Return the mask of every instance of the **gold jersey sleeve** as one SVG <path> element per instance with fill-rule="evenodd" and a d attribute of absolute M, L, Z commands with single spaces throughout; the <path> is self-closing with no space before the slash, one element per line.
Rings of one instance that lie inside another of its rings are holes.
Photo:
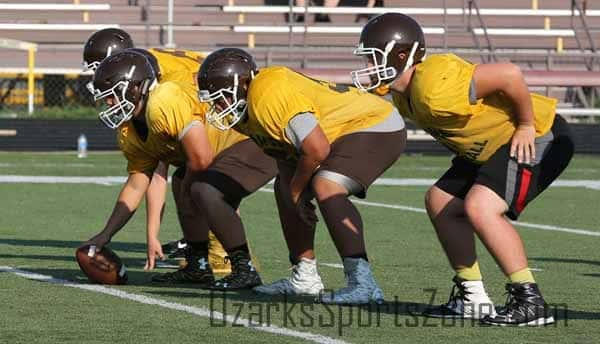
<path fill-rule="evenodd" d="M 477 100 L 473 105 L 469 97 L 475 66 L 453 54 L 431 55 L 416 67 L 407 96 L 394 93 L 393 102 L 402 115 L 410 119 L 459 156 L 471 161 L 482 163 L 488 160 L 499 147 L 509 142 L 515 130 L 515 119 L 512 108 L 512 102 L 500 92 Z M 535 94 L 531 94 L 535 118 L 536 136 L 541 136 L 549 131 L 554 119 L 557 100 Z"/>
<path fill-rule="evenodd" d="M 200 124 L 205 128 L 213 153 L 217 155 L 234 144 L 248 138 L 234 131 L 220 131 L 207 124 L 205 116 L 208 106 L 198 100 L 196 90 L 190 83 L 178 81 L 169 81 L 160 84 L 151 91 L 146 111 L 146 121 L 149 129 L 148 140 L 147 144 L 157 153 L 161 160 L 177 166 L 185 164 L 185 155 L 181 142 L 186 133 L 192 126 Z"/>
<path fill-rule="evenodd" d="M 152 48 L 147 51 L 155 57 L 156 57 L 161 73 L 161 82 L 172 81 L 178 81 L 189 82 L 197 88 L 197 74 L 200 66 L 207 54 L 185 50 Z"/>
<path fill-rule="evenodd" d="M 381 122 L 389 116 L 393 108 L 391 104 L 370 93 L 360 91 L 356 88 L 338 85 L 324 81 L 313 79 L 293 71 L 285 67 L 275 67 L 262 68 L 251 83 L 248 93 L 248 121 L 238 126 L 245 133 L 253 138 L 267 153 L 280 159 L 292 160 L 296 153 L 296 149 L 285 133 L 286 128 L 293 117 L 299 114 L 308 112 L 313 114 L 330 142 L 334 142 L 339 137 L 371 127 Z"/>

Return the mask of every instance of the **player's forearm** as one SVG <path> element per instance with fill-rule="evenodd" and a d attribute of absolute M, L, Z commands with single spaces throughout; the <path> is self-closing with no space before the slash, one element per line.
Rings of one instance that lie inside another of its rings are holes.
<path fill-rule="evenodd" d="M 137 175 L 130 175 L 127 181 L 123 187 L 113 210 L 103 230 L 104 234 L 112 238 L 130 219 L 140 204 L 148 187 L 149 182 L 149 178 L 145 176 L 144 177 Z"/>
<path fill-rule="evenodd" d="M 517 124 L 522 125 L 534 125 L 534 117 L 533 106 L 530 93 L 522 74 L 519 70 L 512 75 L 512 81 L 503 93 L 512 101 L 514 108 Z"/>
<path fill-rule="evenodd" d="M 147 238 L 158 238 L 161 223 L 165 205 L 165 197 L 167 190 L 167 167 L 161 164 L 154 173 L 146 194 L 146 218 Z"/>
<path fill-rule="evenodd" d="M 507 81 L 502 91 L 513 103 L 515 119 L 518 125 L 534 125 L 533 105 L 527 84 L 519 67 L 512 64 L 507 73 Z"/>
<path fill-rule="evenodd" d="M 290 186 L 290 191 L 293 196 L 299 196 L 308 186 L 312 177 L 314 172 L 320 164 L 321 160 L 313 158 L 313 156 L 301 155 L 298 161 L 295 172 L 291 179 Z"/>

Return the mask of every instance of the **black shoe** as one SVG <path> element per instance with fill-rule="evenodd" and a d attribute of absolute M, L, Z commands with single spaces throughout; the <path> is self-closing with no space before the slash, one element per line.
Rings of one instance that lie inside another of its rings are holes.
<path fill-rule="evenodd" d="M 215 290 L 220 290 L 224 291 L 242 289 L 249 289 L 262 284 L 262 282 L 259 275 L 252 264 L 251 258 L 249 253 L 242 251 L 236 251 L 226 258 L 231 262 L 232 273 L 213 283 L 209 288 Z"/>
<path fill-rule="evenodd" d="M 189 246 L 186 241 L 183 237 L 182 239 L 176 241 L 172 241 L 162 245 L 162 249 L 163 253 L 167 255 L 170 259 L 181 258 L 185 258 L 186 250 Z"/>
<path fill-rule="evenodd" d="M 173 272 L 159 274 L 152 277 L 152 282 L 169 283 L 190 283 L 199 284 L 207 286 L 214 283 L 214 276 L 211 268 L 208 262 L 208 253 L 204 252 L 199 254 L 192 253 L 191 250 L 186 250 L 186 256 L 187 264 L 185 267 Z"/>
<path fill-rule="evenodd" d="M 505 308 L 499 311 L 496 316 L 488 316 L 483 319 L 484 324 L 499 326 L 542 326 L 554 323 L 554 319 L 550 308 L 545 302 L 536 283 L 508 283 L 506 289 L 508 294 Z"/>
<path fill-rule="evenodd" d="M 444 304 L 427 308 L 422 314 L 423 316 L 437 318 L 473 319 L 480 319 L 490 314 L 495 314 L 494 306 L 492 302 L 489 298 L 484 288 L 482 281 L 467 281 L 455 276 L 453 279 L 454 284 L 448 302 Z"/>

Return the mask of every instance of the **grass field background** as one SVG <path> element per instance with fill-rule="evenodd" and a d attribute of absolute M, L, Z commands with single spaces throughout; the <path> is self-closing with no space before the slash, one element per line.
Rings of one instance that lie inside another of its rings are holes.
<path fill-rule="evenodd" d="M 483 343 L 527 343 L 550 342 L 597 343 L 600 339 L 600 267 L 599 236 L 526 228 L 520 228 L 534 273 L 548 302 L 560 305 L 557 325 L 544 328 L 504 329 L 482 327 L 477 324 L 424 319 L 410 313 L 429 304 L 433 289 L 437 291 L 434 303 L 446 302 L 450 290 L 452 275 L 427 216 L 423 212 L 359 205 L 365 225 L 368 249 L 376 277 L 385 292 L 388 305 L 382 308 L 330 307 L 314 304 L 308 298 L 269 298 L 249 292 L 212 294 L 192 286 L 166 286 L 150 283 L 151 272 L 143 271 L 145 256 L 144 208 L 114 239 L 111 245 L 129 268 L 130 284 L 111 288 L 168 302 L 226 313 L 235 317 L 238 310 L 243 318 L 266 322 L 269 307 L 271 325 L 308 334 L 316 334 L 351 343 L 427 342 L 438 343 L 475 341 Z M 306 342 L 301 338 L 272 334 L 230 324 L 185 312 L 51 283 L 27 279 L 9 272 L 0 272 L 0 343 L 200 343 L 287 343 Z M 120 185 L 0 183 L 0 265 L 88 285 L 74 258 L 75 248 L 102 228 L 120 189 Z M 75 176 L 124 176 L 125 162 L 117 153 L 92 153 L 87 159 L 77 159 L 74 153 L 0 153 L 0 175 Z M 578 187 L 552 187 L 529 206 L 521 218 L 523 222 L 600 232 L 600 190 Z M 267 282 L 289 275 L 289 266 L 272 193 L 265 191 L 250 196 L 242 205 L 241 211 L 251 245 L 260 262 L 262 279 Z M 447 169 L 450 157 L 404 156 L 383 176 L 390 178 L 437 178 Z M 317 234 L 317 251 L 321 274 L 327 287 L 335 289 L 343 285 L 343 271 L 339 268 L 340 260 L 321 220 Z M 368 201 L 391 205 L 422 208 L 426 186 L 375 186 L 369 192 Z M 503 304 L 505 278 L 487 252 L 479 244 L 480 262 L 488 291 L 496 304 Z M 577 155 L 561 180 L 600 180 L 600 157 Z M 170 195 L 161 233 L 162 242 L 180 238 L 173 201 Z"/>

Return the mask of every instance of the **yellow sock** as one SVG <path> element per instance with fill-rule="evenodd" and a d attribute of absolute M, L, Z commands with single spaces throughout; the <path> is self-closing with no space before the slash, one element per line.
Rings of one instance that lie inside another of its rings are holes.
<path fill-rule="evenodd" d="M 533 276 L 529 268 L 528 267 L 521 270 L 512 273 L 508 276 L 511 282 L 514 283 L 535 283 L 534 277 Z"/>
<path fill-rule="evenodd" d="M 455 269 L 456 273 L 457 276 L 462 279 L 468 281 L 478 281 L 482 280 L 482 278 L 479 266 L 477 261 L 475 261 L 475 263 L 471 266 L 463 267 L 465 266 L 461 267 Z"/>

